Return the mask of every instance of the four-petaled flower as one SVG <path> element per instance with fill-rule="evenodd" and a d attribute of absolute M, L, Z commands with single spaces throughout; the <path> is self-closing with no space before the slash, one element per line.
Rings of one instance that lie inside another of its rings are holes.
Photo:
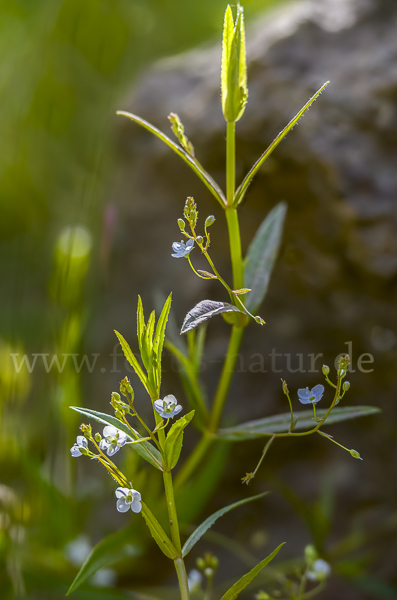
<path fill-rule="evenodd" d="M 83 454 L 80 449 L 82 448 L 85 449 L 87 448 L 87 439 L 83 436 L 77 436 L 77 438 L 76 442 L 72 447 L 70 450 L 71 452 L 72 457 L 78 457 L 82 455 Z"/>
<path fill-rule="evenodd" d="M 324 386 L 320 384 L 312 388 L 310 391 L 309 388 L 301 389 L 298 390 L 298 394 L 299 400 L 302 404 L 312 404 L 316 403 L 321 400 L 324 392 Z"/>
<path fill-rule="evenodd" d="M 182 410 L 182 406 L 177 403 L 175 396 L 171 395 L 167 395 L 163 400 L 159 399 L 154 402 L 154 406 L 155 410 L 159 413 L 161 417 L 169 419 L 175 416 Z"/>
<path fill-rule="evenodd" d="M 139 513 L 142 509 L 141 498 L 141 494 L 133 489 L 120 487 L 116 489 L 115 493 L 117 500 L 117 510 L 122 513 L 126 512 L 130 509 L 135 513 Z"/>
<path fill-rule="evenodd" d="M 171 256 L 177 258 L 185 257 L 190 253 L 193 248 L 194 244 L 194 240 L 193 239 L 189 239 L 186 244 L 182 241 L 179 243 L 180 242 L 175 242 L 172 244 L 172 248 L 174 252 Z"/>
<path fill-rule="evenodd" d="M 123 432 L 115 427 L 110 425 L 104 427 L 103 432 L 103 438 L 100 442 L 100 446 L 101 450 L 106 450 L 108 456 L 114 455 L 126 442 L 132 439 Z"/>

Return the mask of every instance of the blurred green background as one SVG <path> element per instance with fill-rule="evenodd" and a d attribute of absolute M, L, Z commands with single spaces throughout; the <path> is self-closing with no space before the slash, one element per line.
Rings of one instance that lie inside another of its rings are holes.
<path fill-rule="evenodd" d="M 67 407 L 82 402 L 82 376 L 68 365 L 60 375 L 56 369 L 35 367 L 31 374 L 23 367 L 18 375 L 15 368 L 25 353 L 80 352 L 93 308 L 100 303 L 106 284 L 103 267 L 109 252 L 113 223 L 104 207 L 114 162 L 114 114 L 136 77 L 156 58 L 177 53 L 203 42 L 219 40 L 225 4 L 224 0 L 201 0 L 195 3 L 184 0 L 2 0 L 0 7 L 0 129 L 2 142 L 0 152 L 0 295 L 0 587 L 2 600 L 13 598 L 55 599 L 63 597 L 89 547 L 123 522 L 110 523 L 106 511 L 93 528 L 93 515 L 109 492 L 109 483 L 98 469 L 89 468 L 83 485 L 75 488 L 76 468 L 68 453 L 80 422 Z M 277 1 L 254 0 L 243 2 L 248 20 Z M 75 595 L 79 598 L 117 598 L 118 594 L 89 587 Z M 111 572 L 103 572 L 96 584 L 109 584 L 113 581 Z M 96 531 L 93 539 L 77 536 L 84 531 Z M 68 229 L 78 223 L 81 229 Z"/>

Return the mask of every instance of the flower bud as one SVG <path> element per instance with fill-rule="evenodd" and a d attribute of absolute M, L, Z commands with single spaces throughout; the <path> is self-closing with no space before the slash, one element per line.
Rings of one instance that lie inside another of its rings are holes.
<path fill-rule="evenodd" d="M 305 559 L 307 562 L 311 562 L 315 561 L 318 557 L 318 554 L 316 549 L 312 544 L 305 546 L 304 553 Z"/>
<path fill-rule="evenodd" d="M 120 394 L 119 394 L 116 392 L 112 392 L 111 397 L 111 401 L 116 402 L 120 402 L 121 399 Z"/>
<path fill-rule="evenodd" d="M 98 432 L 97 432 L 94 437 L 95 437 L 95 440 L 98 444 L 101 441 L 102 437 L 100 433 Z"/>
<path fill-rule="evenodd" d="M 350 383 L 347 381 L 346 380 L 343 384 L 343 390 L 346 391 L 350 388 Z"/>
<path fill-rule="evenodd" d="M 356 450 L 352 449 L 350 451 L 351 456 L 354 458 L 361 460 L 363 460 L 360 455 Z"/>
<path fill-rule="evenodd" d="M 193 197 L 188 197 L 186 200 L 184 210 L 184 217 L 188 220 L 192 227 L 195 227 L 197 222 L 198 214 L 196 204 Z"/>
<path fill-rule="evenodd" d="M 196 564 L 199 569 L 204 570 L 206 565 L 205 566 L 205 562 L 203 558 L 200 557 L 196 559 Z"/>
<path fill-rule="evenodd" d="M 214 573 L 213 569 L 210 567 L 206 567 L 204 570 L 204 575 L 208 578 L 209 578 L 213 577 Z"/>
<path fill-rule="evenodd" d="M 205 228 L 207 228 L 212 225 L 215 221 L 216 220 L 214 216 L 212 215 L 211 215 L 207 217 L 205 221 Z"/>
<path fill-rule="evenodd" d="M 329 366 L 325 365 L 323 365 L 322 370 L 323 373 L 326 377 L 329 374 L 330 370 Z"/>
<path fill-rule="evenodd" d="M 282 386 L 283 392 L 286 396 L 287 394 L 288 396 L 289 392 L 286 381 L 284 380 L 280 380 L 282 381 Z"/>
<path fill-rule="evenodd" d="M 185 223 L 183 219 L 179 218 L 177 221 L 181 232 L 184 232 L 185 230 Z"/>
<path fill-rule="evenodd" d="M 248 96 L 244 22 L 243 8 L 238 5 L 236 21 L 234 23 L 232 10 L 229 4 L 225 13 L 223 32 L 222 52 L 221 87 L 222 108 L 226 122 L 235 122 L 239 120 L 244 112 Z"/>
<path fill-rule="evenodd" d="M 197 236 L 196 240 L 199 245 L 202 245 L 203 241 L 203 237 L 201 236 Z"/>
<path fill-rule="evenodd" d="M 82 424 L 81 423 L 80 428 L 85 438 L 90 439 L 92 436 L 92 430 L 91 425 Z"/>
<path fill-rule="evenodd" d="M 216 556 L 212 556 L 210 560 L 210 566 L 214 569 L 216 569 L 218 567 L 219 563 L 219 561 L 217 557 Z"/>

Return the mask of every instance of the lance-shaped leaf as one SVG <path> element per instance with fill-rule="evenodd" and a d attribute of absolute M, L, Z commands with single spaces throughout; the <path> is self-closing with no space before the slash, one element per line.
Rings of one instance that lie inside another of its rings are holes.
<path fill-rule="evenodd" d="M 218 430 L 216 435 L 218 438 L 230 441 L 240 441 L 264 436 L 268 436 L 274 433 L 281 433 L 288 432 L 291 422 L 291 413 L 285 413 L 244 423 L 234 427 Z M 380 408 L 368 406 L 357 406 L 353 407 L 335 407 L 325 421 L 324 425 L 329 425 L 356 418 L 375 414 L 380 412 Z M 312 429 L 318 424 L 313 420 L 313 412 L 311 409 L 293 413 L 297 419 L 297 423 L 293 431 L 299 430 Z M 327 409 L 318 409 L 316 412 L 317 418 L 321 419 L 325 417 Z"/>
<path fill-rule="evenodd" d="M 119 332 L 115 331 L 121 345 L 124 354 L 129 363 L 133 367 L 135 372 L 138 376 L 147 391 L 149 392 L 149 387 L 147 378 L 145 375 L 143 370 L 135 356 L 132 351 L 129 345 L 124 338 Z"/>
<path fill-rule="evenodd" d="M 188 539 L 184 545 L 182 549 L 182 556 L 185 557 L 190 551 L 197 542 L 204 534 L 215 522 L 218 518 L 222 516 L 226 513 L 233 509 L 260 498 L 264 497 L 269 492 L 266 492 L 261 494 L 247 498 L 227 506 L 219 510 L 205 520 L 193 533 Z"/>
<path fill-rule="evenodd" d="M 255 567 L 240 579 L 222 596 L 221 600 L 234 600 L 248 585 L 260 572 L 278 553 L 284 544 L 282 543 L 266 558 L 263 560 Z"/>
<path fill-rule="evenodd" d="M 193 170 L 204 183 L 220 204 L 224 207 L 227 203 L 225 197 L 221 189 L 211 176 L 207 172 L 196 159 L 191 156 L 182 148 L 176 144 L 166 135 L 151 124 L 134 114 L 123 111 L 117 111 L 117 115 L 123 115 L 137 123 L 152 133 L 160 139 L 185 161 Z"/>
<path fill-rule="evenodd" d="M 235 306 L 224 302 L 219 302 L 208 300 L 203 300 L 197 304 L 194 308 L 189 311 L 185 317 L 180 334 L 184 333 L 196 327 L 205 321 L 218 314 L 232 312 L 243 312 Z"/>
<path fill-rule="evenodd" d="M 77 589 L 85 581 L 96 573 L 99 569 L 115 563 L 125 558 L 133 558 L 141 555 L 143 550 L 140 546 L 131 543 L 132 527 L 130 526 L 120 531 L 112 534 L 102 540 L 95 546 L 87 557 L 71 585 L 66 595 L 68 595 Z"/>
<path fill-rule="evenodd" d="M 251 289 L 246 298 L 245 305 L 249 311 L 255 313 L 265 297 L 267 291 L 270 278 L 278 252 L 282 237 L 283 226 L 287 208 L 286 204 L 282 202 L 274 207 L 264 220 L 259 228 L 252 241 L 248 250 L 246 263 L 244 273 L 244 283 L 247 288 Z"/>
<path fill-rule="evenodd" d="M 162 353 L 165 336 L 165 331 L 171 306 L 172 294 L 170 294 L 167 299 L 165 303 L 157 323 L 154 337 L 153 342 L 153 357 L 156 362 L 157 382 L 158 388 L 160 388 L 161 382 L 161 363 Z"/>
<path fill-rule="evenodd" d="M 163 553 L 170 559 L 175 560 L 179 556 L 178 552 L 172 542 L 166 534 L 160 524 L 154 516 L 146 505 L 142 502 L 142 514 L 149 529 L 152 536 Z"/>
<path fill-rule="evenodd" d="M 167 470 L 173 469 L 177 463 L 181 452 L 183 439 L 183 433 L 185 428 L 192 419 L 195 413 L 194 410 L 176 421 L 170 429 L 166 438 L 164 449 L 165 461 Z"/>
<path fill-rule="evenodd" d="M 129 427 L 124 423 L 116 418 L 116 417 L 92 410 L 79 407 L 72 407 L 72 409 L 96 421 L 105 425 L 111 425 L 121 430 L 133 439 L 138 439 L 141 437 L 135 429 Z M 144 459 L 158 469 L 162 471 L 163 469 L 161 456 L 157 448 L 147 441 L 141 441 L 143 442 L 131 444 L 131 448 L 139 454 Z"/>
<path fill-rule="evenodd" d="M 235 206 L 239 205 L 242 201 L 253 178 L 273 151 L 284 138 L 289 133 L 312 104 L 318 97 L 329 83 L 329 80 L 321 86 L 321 87 L 288 124 L 277 136 L 266 150 L 257 161 L 248 173 L 236 191 L 234 203 L 233 205 Z"/>

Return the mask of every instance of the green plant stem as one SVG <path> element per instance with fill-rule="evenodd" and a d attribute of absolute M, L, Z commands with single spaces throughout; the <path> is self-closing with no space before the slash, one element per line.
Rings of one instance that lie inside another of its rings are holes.
<path fill-rule="evenodd" d="M 226 194 L 227 204 L 230 208 L 234 201 L 235 185 L 235 122 L 227 122 L 226 141 Z"/>
<path fill-rule="evenodd" d="M 180 588 L 181 596 L 181 600 L 189 600 L 190 596 L 187 579 L 186 570 L 184 562 L 182 558 L 179 558 L 174 561 L 175 567 L 177 574 Z"/>
<path fill-rule="evenodd" d="M 262 453 L 262 455 L 252 475 L 253 475 L 254 478 L 256 474 L 268 451 L 271 445 L 274 440 L 274 436 L 268 440 L 268 441 Z"/>
<path fill-rule="evenodd" d="M 224 405 L 233 375 L 244 330 L 244 328 L 242 327 L 233 326 L 226 356 L 211 412 L 209 422 L 209 433 L 215 433 L 218 429 L 222 414 Z"/>
<path fill-rule="evenodd" d="M 236 291 L 244 286 L 244 278 L 243 267 L 240 232 L 237 209 L 232 207 L 225 210 L 228 227 L 231 258 L 233 274 L 233 287 Z"/>

